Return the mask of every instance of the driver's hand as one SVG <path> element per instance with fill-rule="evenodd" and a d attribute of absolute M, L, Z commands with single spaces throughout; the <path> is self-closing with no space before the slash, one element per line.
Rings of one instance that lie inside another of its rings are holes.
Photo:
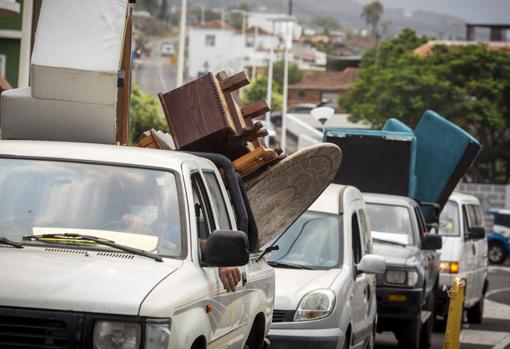
<path fill-rule="evenodd" d="M 221 281 L 227 292 L 235 292 L 236 286 L 239 282 L 241 279 L 241 274 L 238 268 L 234 267 L 219 267 L 218 270 L 219 276 Z"/>

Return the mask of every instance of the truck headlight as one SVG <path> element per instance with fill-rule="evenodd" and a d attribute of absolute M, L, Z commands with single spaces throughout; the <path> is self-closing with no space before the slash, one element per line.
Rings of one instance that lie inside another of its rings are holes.
<path fill-rule="evenodd" d="M 169 343 L 170 335 L 170 320 L 148 320 L 146 325 L 145 348 L 148 349 L 160 349 L 167 348 Z"/>
<path fill-rule="evenodd" d="M 416 286 L 419 277 L 417 271 L 411 270 L 387 270 L 385 273 L 385 283 L 399 285 Z"/>
<path fill-rule="evenodd" d="M 404 285 L 406 284 L 407 276 L 407 272 L 403 270 L 386 270 L 385 275 L 385 282 L 391 284 L 395 284 Z"/>
<path fill-rule="evenodd" d="M 301 321 L 314 320 L 326 317 L 333 311 L 335 304 L 335 295 L 332 291 L 328 289 L 320 290 L 313 291 L 305 295 L 302 299 L 295 314 L 294 319 L 296 321 Z"/>
<path fill-rule="evenodd" d="M 96 321 L 94 328 L 93 337 L 94 349 L 136 349 L 140 348 L 141 334 L 142 331 L 140 323 L 115 321 Z"/>

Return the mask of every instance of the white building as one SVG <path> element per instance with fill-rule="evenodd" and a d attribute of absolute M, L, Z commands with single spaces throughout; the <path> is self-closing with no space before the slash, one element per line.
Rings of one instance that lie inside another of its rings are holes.
<path fill-rule="evenodd" d="M 267 31 L 279 36 L 286 35 L 291 29 L 293 39 L 299 39 L 302 35 L 302 27 L 295 22 L 294 23 L 282 22 L 280 20 L 288 17 L 287 15 L 279 13 L 247 12 L 247 23 L 248 27 L 259 27 Z"/>
<path fill-rule="evenodd" d="M 269 51 L 272 44 L 275 48 L 278 43 L 278 39 L 262 28 L 252 27 L 248 27 L 244 36 L 240 31 L 219 20 L 214 20 L 192 28 L 189 30 L 188 74 L 192 79 L 206 72 L 216 72 L 224 70 L 229 74 L 235 73 L 245 68 L 260 67 L 266 67 L 269 59 Z"/>

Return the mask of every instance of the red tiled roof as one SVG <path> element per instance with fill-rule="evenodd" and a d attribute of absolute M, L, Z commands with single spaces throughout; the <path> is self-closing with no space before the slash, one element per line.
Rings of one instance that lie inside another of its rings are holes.
<path fill-rule="evenodd" d="M 312 71 L 306 72 L 302 80 L 294 85 L 289 86 L 289 89 L 298 90 L 310 90 L 333 91 L 349 89 L 353 81 L 357 78 L 358 68 L 353 68 L 349 67 L 340 72 L 328 71 Z"/>
<path fill-rule="evenodd" d="M 213 20 L 206 22 L 203 24 L 196 26 L 195 27 L 195 28 L 200 29 L 219 29 L 230 30 L 235 31 L 236 29 L 227 23 L 220 20 Z"/>
<path fill-rule="evenodd" d="M 258 28 L 258 35 L 260 35 L 271 36 L 272 34 L 264 29 L 260 27 L 255 27 L 253 26 L 246 29 L 246 31 L 247 34 L 254 34 L 257 28 Z"/>
<path fill-rule="evenodd" d="M 510 53 L 510 42 L 488 42 L 468 41 L 464 41 L 434 40 L 426 43 L 415 49 L 414 53 L 420 56 L 426 56 L 431 54 L 433 47 L 437 45 L 456 46 L 462 46 L 477 45 L 482 44 L 486 45 L 489 50 L 502 50 L 506 51 Z"/>

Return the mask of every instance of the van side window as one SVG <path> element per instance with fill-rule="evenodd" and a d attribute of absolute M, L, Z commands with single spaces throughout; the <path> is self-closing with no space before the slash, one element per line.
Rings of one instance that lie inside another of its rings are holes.
<path fill-rule="evenodd" d="M 468 205 L 470 213 L 470 218 L 471 226 L 483 226 L 483 216 L 480 207 L 481 206 L 469 204 L 471 205 Z"/>
<path fill-rule="evenodd" d="M 207 186 L 211 195 L 211 202 L 214 207 L 216 212 L 218 216 L 218 221 L 219 229 L 231 230 L 232 226 L 229 218 L 227 208 L 222 194 L 221 189 L 215 174 L 212 172 L 203 172 Z"/>
<path fill-rule="evenodd" d="M 360 224 L 361 235 L 363 240 L 363 254 L 368 254 L 372 253 L 371 236 L 370 227 L 369 229 L 366 213 L 365 211 L 361 209 L 362 210 L 358 210 L 358 212 Z"/>
<path fill-rule="evenodd" d="M 464 229 L 464 234 L 468 233 L 470 225 L 469 223 L 468 216 L 468 210 L 466 205 L 464 205 L 462 206 L 463 218 L 463 227 L 464 225 L 463 231 Z"/>
<path fill-rule="evenodd" d="M 206 239 L 210 236 L 211 232 L 215 230 L 215 225 L 210 204 L 207 195 L 204 185 L 199 173 L 194 173 L 191 175 L 193 194 L 193 201 L 194 205 L 195 217 L 197 228 L 198 235 L 199 239 Z"/>
<path fill-rule="evenodd" d="M 360 230 L 357 213 L 353 213 L 352 217 L 351 218 L 352 234 L 352 238 L 353 262 L 354 264 L 358 264 L 360 261 L 362 257 L 361 239 L 360 234 Z"/>

